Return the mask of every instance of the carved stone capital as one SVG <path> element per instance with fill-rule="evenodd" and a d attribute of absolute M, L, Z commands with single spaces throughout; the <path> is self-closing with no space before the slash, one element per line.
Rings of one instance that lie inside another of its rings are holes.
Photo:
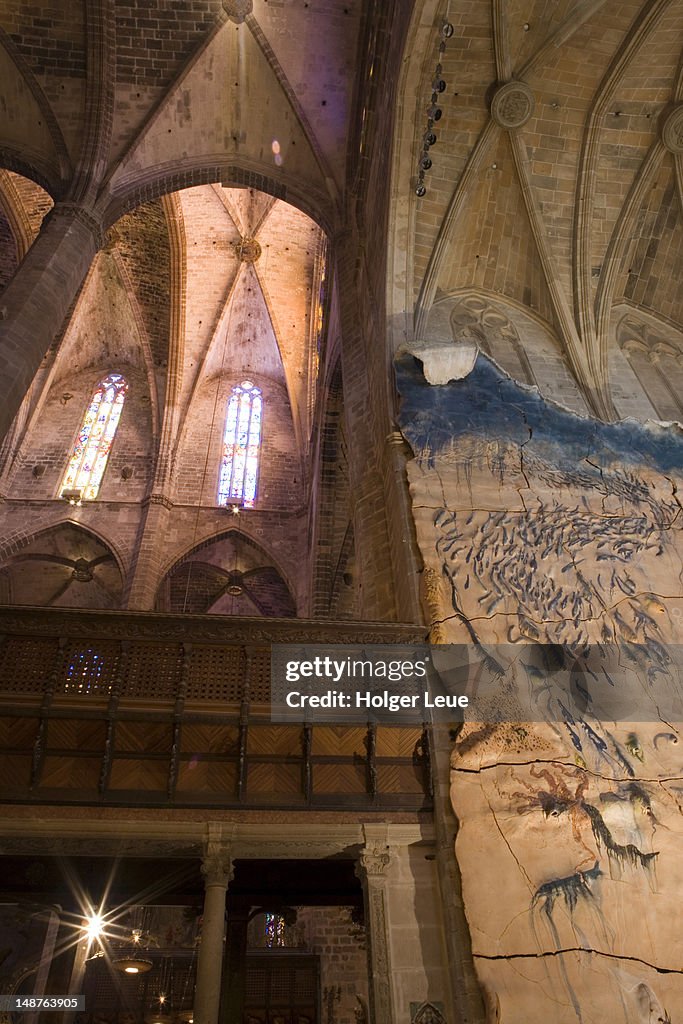
<path fill-rule="evenodd" d="M 367 844 L 360 852 L 357 873 L 361 879 L 383 879 L 392 858 L 392 851 L 385 843 L 372 841 Z"/>
<path fill-rule="evenodd" d="M 522 81 L 512 80 L 499 87 L 494 94 L 491 104 L 491 116 L 495 123 L 507 130 L 513 130 L 522 127 L 533 114 L 535 102 L 532 91 L 528 85 Z"/>
<path fill-rule="evenodd" d="M 234 865 L 230 847 L 219 843 L 210 843 L 202 860 L 201 871 L 204 877 L 206 886 L 213 885 L 219 885 L 227 887 L 234 875 Z"/>

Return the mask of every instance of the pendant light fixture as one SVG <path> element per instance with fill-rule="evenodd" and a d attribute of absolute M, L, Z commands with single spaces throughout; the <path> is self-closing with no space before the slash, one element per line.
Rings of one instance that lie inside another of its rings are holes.
<path fill-rule="evenodd" d="M 142 930 L 135 927 L 132 932 L 130 943 L 121 951 L 121 955 L 114 958 L 111 965 L 119 972 L 132 976 L 148 972 L 153 966 L 153 962 L 142 955 L 141 944 Z"/>

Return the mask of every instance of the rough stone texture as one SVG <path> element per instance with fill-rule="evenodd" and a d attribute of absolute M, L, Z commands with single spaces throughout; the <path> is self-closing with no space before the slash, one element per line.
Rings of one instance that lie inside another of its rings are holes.
<path fill-rule="evenodd" d="M 558 409 L 504 376 L 482 355 L 467 380 L 443 387 L 428 387 L 415 361 L 405 355 L 399 366 L 402 429 L 415 454 L 409 473 L 418 537 L 425 563 L 425 595 L 434 641 L 473 644 L 496 659 L 500 679 L 486 722 L 468 722 L 460 730 L 452 752 L 452 804 L 460 825 L 456 847 L 477 972 L 486 992 L 492 1020 L 633 1021 L 661 1019 L 679 1009 L 683 995 L 680 939 L 661 925 L 679 887 L 682 846 L 679 739 L 681 730 L 648 696 L 659 684 L 666 696 L 676 692 L 677 678 L 665 645 L 680 642 L 683 610 L 679 584 L 683 560 L 678 492 L 683 474 L 683 442 L 678 427 L 641 427 L 633 422 L 607 426 Z M 521 722 L 502 685 L 527 663 L 543 665 L 544 651 L 590 664 L 585 683 L 588 703 L 578 713 L 550 700 L 542 673 L 529 671 L 527 682 L 537 685 L 537 722 Z M 627 695 L 627 665 L 649 682 L 637 694 L 630 720 L 602 721 L 592 702 L 606 657 L 615 668 L 613 683 Z"/>
<path fill-rule="evenodd" d="M 9 224 L 1 209 L 0 210 L 0 288 L 4 287 L 11 277 L 16 269 L 17 263 L 16 243 Z"/>

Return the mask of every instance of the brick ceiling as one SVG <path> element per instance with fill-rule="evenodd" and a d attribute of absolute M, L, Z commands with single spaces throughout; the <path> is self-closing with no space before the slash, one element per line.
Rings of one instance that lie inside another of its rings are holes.
<path fill-rule="evenodd" d="M 261 358 L 287 382 L 297 436 L 303 441 L 310 427 L 309 331 L 312 266 L 320 251 L 320 235 L 312 222 L 259 192 L 264 189 L 296 205 L 333 232 L 348 214 L 346 178 L 362 52 L 362 15 L 371 9 L 357 0 L 254 0 L 252 5 L 231 0 L 141 0 L 131 4 L 55 0 L 47 7 L 6 0 L 0 35 L 0 97 L 4 111 L 0 141 L 1 238 L 14 235 L 20 259 L 50 201 L 13 171 L 34 178 L 56 199 L 73 195 L 89 200 L 113 229 L 109 250 L 119 276 L 131 290 L 157 378 L 159 409 L 164 402 L 168 339 L 179 326 L 169 277 L 179 237 L 187 253 L 187 361 L 212 373 L 226 319 L 268 324 Z M 459 0 L 458 4 L 419 0 L 401 67 L 375 69 L 399 78 L 393 185 L 372 201 L 390 204 L 390 321 L 405 335 L 424 331 L 433 301 L 471 289 L 515 303 L 549 326 L 596 414 L 615 415 L 607 381 L 608 354 L 615 337 L 614 309 L 638 308 L 676 330 L 683 328 L 683 299 L 670 268 L 680 262 L 683 239 L 681 134 L 663 132 L 663 124 L 682 99 L 683 6 L 675 0 Z M 414 189 L 442 23 L 446 15 L 455 28 L 441 58 L 445 90 L 425 198 L 417 199 Z M 524 82 L 533 110 L 519 128 L 494 113 L 501 84 Z M 260 241 L 261 259 L 239 270 L 229 255 L 236 240 L 251 233 Z M 193 374 L 186 372 L 178 394 L 187 407 Z M 13 268 L 11 252 L 0 268 L 6 278 Z"/>
<path fill-rule="evenodd" d="M 424 332 L 432 302 L 469 288 L 526 307 L 550 327 L 597 415 L 615 415 L 607 382 L 608 350 L 614 342 L 614 308 L 626 302 L 683 331 L 683 296 L 674 271 L 683 257 L 683 156 L 662 127 L 682 99 L 683 6 L 673 0 L 610 2 L 593 0 L 464 0 L 447 8 L 454 30 L 441 59 L 446 89 L 438 98 L 444 114 L 435 126 L 438 139 L 429 154 L 434 164 L 425 174 L 426 195 L 419 199 L 413 194 L 446 7 L 427 3 L 414 23 L 403 75 L 403 101 L 396 148 L 396 166 L 394 312 L 415 320 L 417 333 Z M 534 110 L 523 125 L 512 127 L 495 114 L 496 94 L 502 84 L 524 82 Z"/>

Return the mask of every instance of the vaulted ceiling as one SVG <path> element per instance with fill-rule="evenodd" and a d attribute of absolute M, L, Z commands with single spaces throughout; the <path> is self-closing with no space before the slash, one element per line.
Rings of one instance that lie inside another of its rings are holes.
<path fill-rule="evenodd" d="M 683 254 L 682 6 L 674 0 L 479 0 L 416 2 L 402 65 L 364 63 L 363 18 L 372 15 L 373 5 L 356 0 L 224 0 L 52 3 L 48 10 L 6 0 L 0 33 L 0 164 L 1 237 L 14 235 L 18 255 L 0 266 L 6 278 L 20 259 L 50 202 L 10 171 L 21 170 L 46 186 L 53 197 L 88 200 L 113 227 L 107 252 L 132 285 L 157 380 L 159 410 L 168 384 L 163 347 L 178 329 L 178 292 L 166 287 L 175 248 L 184 231 L 189 267 L 202 277 L 202 247 L 227 255 L 238 237 L 257 236 L 262 255 L 231 284 L 228 260 L 212 260 L 212 296 L 202 295 L 203 316 L 198 315 L 198 293 L 188 286 L 185 328 L 194 366 L 222 317 L 255 318 L 272 332 L 271 356 L 282 363 L 298 439 L 310 428 L 310 385 L 304 383 L 306 354 L 286 336 L 305 321 L 303 297 L 284 280 L 281 259 L 291 229 L 304 259 L 320 258 L 313 225 L 286 226 L 272 195 L 293 203 L 328 228 L 337 229 L 348 216 L 350 143 L 362 120 L 388 143 L 395 123 L 392 188 L 367 197 L 368 212 L 390 202 L 388 321 L 393 343 L 430 332 L 433 302 L 472 290 L 517 306 L 548 327 L 594 413 L 608 418 L 618 414 L 609 380 L 610 357 L 625 310 L 639 310 L 675 333 L 683 329 L 683 305 L 674 272 Z M 437 62 L 445 85 L 422 199 L 414 194 Z M 372 110 L 365 101 L 379 75 L 400 80 L 398 110 Z M 443 40 L 439 29 L 447 19 L 454 34 Z M 234 186 L 248 187 L 243 201 Z"/>
<path fill-rule="evenodd" d="M 38 179 L 54 195 L 91 196 L 112 221 L 125 207 L 183 184 L 238 179 L 258 187 L 260 174 L 272 181 L 274 190 L 333 221 L 343 186 L 362 5 L 360 0 L 319 0 L 283 5 L 272 0 L 141 0 L 128 3 L 56 1 L 45 7 L 6 0 L 0 30 L 0 97 L 4 114 L 0 134 L 0 163 Z"/>
<path fill-rule="evenodd" d="M 676 270 L 683 256 L 683 80 L 682 76 L 683 6 L 673 0 L 630 0 L 617 4 L 596 0 L 472 0 L 444 5 L 425 3 L 413 25 L 404 72 L 396 141 L 390 310 L 401 326 L 395 341 L 412 334 L 426 335 L 433 302 L 471 288 L 521 307 L 549 326 L 596 413 L 610 418 L 616 414 L 607 377 L 609 350 L 614 344 L 616 306 L 626 304 L 683 331 L 683 305 Z M 437 140 L 427 153 L 433 164 L 424 174 L 425 196 L 418 199 L 415 190 L 437 62 L 447 89 L 437 96 L 443 115 L 433 127 Z M 446 18 L 453 26 L 453 36 L 443 39 L 439 29 Z"/>

